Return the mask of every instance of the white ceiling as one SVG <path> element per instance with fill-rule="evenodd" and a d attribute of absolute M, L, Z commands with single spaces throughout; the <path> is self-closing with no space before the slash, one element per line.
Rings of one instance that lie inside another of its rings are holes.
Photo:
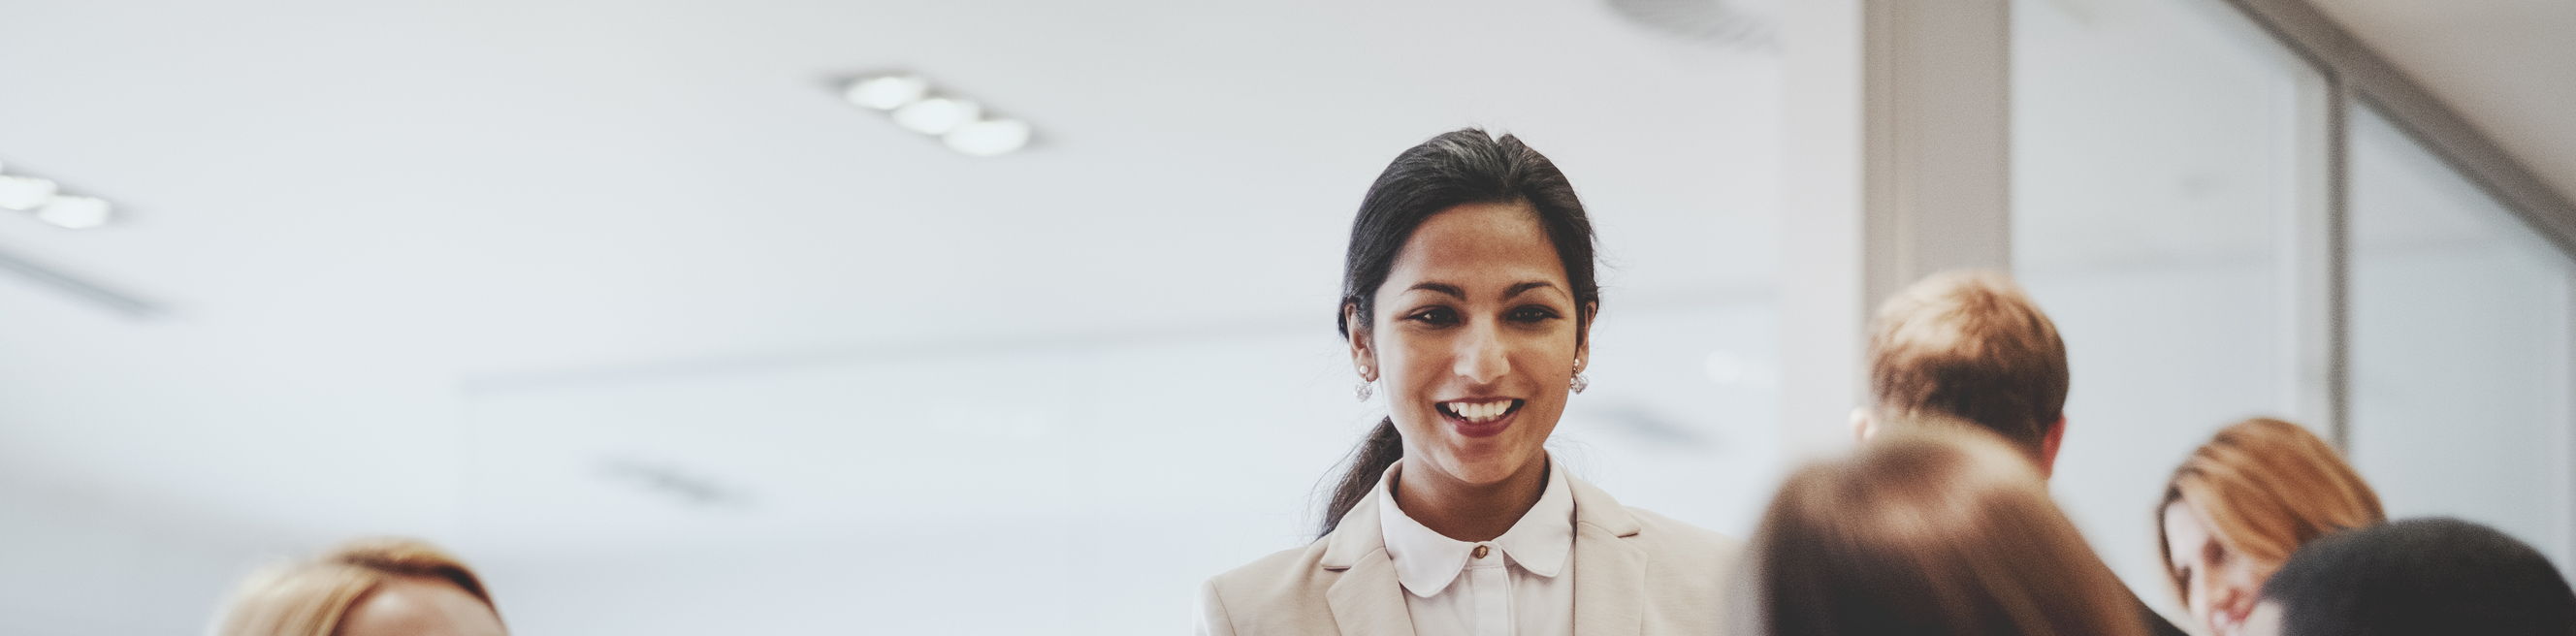
<path fill-rule="evenodd" d="M 2483 0 L 2476 2 L 2447 2 L 2428 0 L 2312 0 L 2315 5 L 2473 124 L 2566 198 L 2576 199 L 2576 117 L 2569 116 L 2576 101 L 2576 25 L 2576 3 L 2563 0 Z"/>
<path fill-rule="evenodd" d="M 134 320 L 15 277 L 0 277 L 0 461 L 17 474 L 152 497 L 215 517 L 316 533 L 438 530 L 452 517 L 460 387 L 831 352 L 1040 342 L 1153 333 L 1327 330 L 1349 213 L 1369 180 L 1401 148 L 1466 123 L 1516 132 L 1563 165 L 1592 207 L 1614 266 L 1608 306 L 1687 300 L 1769 281 L 1778 146 L 1776 65 L 1767 52 L 1664 40 L 1584 0 L 1337 2 L 453 2 L 390 4 L 28 0 L 1 9 L 0 163 L 112 199 L 131 214 L 118 226 L 76 232 L 0 217 L 0 249 L 166 305 L 165 317 Z M 1039 126 L 1043 147 L 989 161 L 961 157 L 835 100 L 829 78 L 881 68 L 910 68 Z"/>

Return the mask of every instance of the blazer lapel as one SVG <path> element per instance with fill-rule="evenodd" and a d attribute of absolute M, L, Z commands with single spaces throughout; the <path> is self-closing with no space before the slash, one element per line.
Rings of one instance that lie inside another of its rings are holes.
<path fill-rule="evenodd" d="M 1407 606 L 1391 560 L 1381 550 L 1361 560 L 1345 571 L 1327 591 L 1327 601 L 1340 633 L 1351 636 L 1414 636 Z"/>
<path fill-rule="evenodd" d="M 1573 557 L 1574 586 L 1574 632 L 1576 636 L 1630 636 L 1643 632 L 1643 605 L 1648 564 L 1645 551 L 1627 544 L 1623 537 L 1634 536 L 1641 530 L 1631 515 L 1607 494 L 1582 481 L 1569 479 L 1576 502 L 1576 539 Z"/>
<path fill-rule="evenodd" d="M 1409 611 L 1391 559 L 1384 549 L 1384 536 L 1378 513 L 1377 496 L 1374 492 L 1354 505 L 1335 530 L 1325 538 L 1327 549 L 1319 562 L 1323 568 L 1341 573 L 1327 590 L 1326 600 L 1339 632 L 1352 636 L 1414 636 Z"/>

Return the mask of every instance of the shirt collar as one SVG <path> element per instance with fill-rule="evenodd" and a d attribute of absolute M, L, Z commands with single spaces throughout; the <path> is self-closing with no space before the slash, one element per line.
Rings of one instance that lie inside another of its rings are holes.
<path fill-rule="evenodd" d="M 1441 592 L 1467 567 L 1477 543 L 1460 541 L 1441 535 L 1407 516 L 1397 505 L 1391 487 L 1404 462 L 1400 460 L 1382 475 L 1376 493 L 1386 548 L 1396 568 L 1399 581 L 1407 591 L 1425 599 Z M 1501 536 L 1487 542 L 1508 561 L 1535 575 L 1552 578 L 1563 571 L 1573 546 L 1574 504 L 1566 476 L 1550 457 L 1547 479 L 1540 501 Z"/>

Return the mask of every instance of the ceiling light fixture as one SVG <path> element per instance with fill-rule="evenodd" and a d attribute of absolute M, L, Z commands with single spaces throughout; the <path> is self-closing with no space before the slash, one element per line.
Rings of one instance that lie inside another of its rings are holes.
<path fill-rule="evenodd" d="M 63 194 L 58 184 L 50 179 L 30 175 L 10 174 L 0 169 L 0 209 L 32 213 L 38 219 L 57 226 L 72 229 L 82 229 L 101 226 L 113 219 L 113 206 L 106 201 L 95 197 Z"/>
<path fill-rule="evenodd" d="M 0 174 L 0 209 L 19 211 L 29 211 L 37 209 L 53 198 L 57 190 L 57 185 L 51 180 L 38 177 Z"/>
<path fill-rule="evenodd" d="M 846 89 L 844 95 L 847 100 L 856 105 L 882 111 L 892 110 L 920 99 L 928 95 L 929 85 L 925 79 L 908 75 L 890 75 L 865 78 L 851 82 Z"/>
<path fill-rule="evenodd" d="M 1026 145 L 1033 133 L 1026 123 L 1017 120 L 1003 119 L 978 121 L 958 127 L 942 137 L 944 144 L 955 151 L 972 156 L 993 156 L 1012 152 Z"/>
<path fill-rule="evenodd" d="M 959 153 L 977 157 L 988 157 L 1012 153 L 1025 148 L 1034 138 L 1032 127 L 1021 120 L 989 116 L 978 102 L 937 90 L 924 78 L 912 74 L 890 73 L 863 76 L 845 83 L 842 88 L 842 98 L 857 106 L 886 113 L 896 125 L 910 131 L 940 138 L 944 145 Z"/>
<path fill-rule="evenodd" d="M 81 229 L 99 226 L 107 222 L 111 214 L 111 206 L 103 200 L 94 197 L 80 196 L 56 196 L 35 212 L 38 219 L 64 228 Z"/>
<path fill-rule="evenodd" d="M 891 115 L 894 122 L 907 129 L 927 135 L 941 135 L 980 118 L 981 106 L 972 101 L 948 98 L 930 98 L 913 102 L 892 111 Z"/>

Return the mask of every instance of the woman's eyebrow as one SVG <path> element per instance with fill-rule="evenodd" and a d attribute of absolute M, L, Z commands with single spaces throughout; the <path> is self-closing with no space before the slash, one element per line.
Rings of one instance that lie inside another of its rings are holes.
<path fill-rule="evenodd" d="M 1462 300 L 1467 299 L 1463 289 L 1455 285 L 1436 282 L 1425 282 L 1415 284 L 1407 288 L 1408 291 L 1419 290 L 1443 294 Z M 1503 294 L 1503 298 L 1512 298 L 1535 289 L 1556 289 L 1558 285 L 1548 281 L 1528 281 L 1510 285 Z"/>
<path fill-rule="evenodd" d="M 1464 301 L 1466 297 L 1462 289 L 1457 286 L 1444 283 L 1432 282 L 1423 282 L 1408 287 L 1407 291 L 1418 290 L 1429 291 L 1444 294 Z"/>
<path fill-rule="evenodd" d="M 1506 298 L 1514 297 L 1531 290 L 1545 288 L 1556 288 L 1555 284 L 1548 281 L 1529 281 L 1515 284 L 1508 288 L 1504 296 Z"/>

